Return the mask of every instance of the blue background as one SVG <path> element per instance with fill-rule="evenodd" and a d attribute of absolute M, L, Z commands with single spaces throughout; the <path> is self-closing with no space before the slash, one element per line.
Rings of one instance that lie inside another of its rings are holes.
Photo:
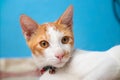
<path fill-rule="evenodd" d="M 112 4 L 112 0 L 1 0 L 0 3 L 0 49 L 0 57 L 4 58 L 5 57 L 9 58 L 10 57 L 27 57 L 31 56 L 31 53 L 28 47 L 27 46 L 20 27 L 19 19 L 21 14 L 25 14 L 29 16 L 34 19 L 34 20 L 40 24 L 44 23 L 45 22 L 52 22 L 59 18 L 60 16 L 71 3 L 74 7 L 74 27 L 75 43 L 75 47 L 78 48 L 88 50 L 92 50 L 103 51 L 108 49 L 115 45 L 120 44 L 120 25 L 118 21 L 116 19 L 114 15 Z M 120 9 L 119 7 L 118 13 L 120 13 Z"/>

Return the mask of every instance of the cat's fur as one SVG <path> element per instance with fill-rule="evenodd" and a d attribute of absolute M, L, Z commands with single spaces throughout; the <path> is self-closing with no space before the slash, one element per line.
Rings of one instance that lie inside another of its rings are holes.
<path fill-rule="evenodd" d="M 85 51 L 74 49 L 74 39 L 72 30 L 73 22 L 72 20 L 73 16 L 73 8 L 71 5 L 60 18 L 56 21 L 52 23 L 48 23 L 40 25 L 27 16 L 26 15 L 22 15 L 20 18 L 20 21 L 22 28 L 23 33 L 26 39 L 27 43 L 30 48 L 32 52 L 33 58 L 35 61 L 35 62 L 39 68 L 43 68 L 45 66 L 51 65 L 57 68 L 55 74 L 49 74 L 49 72 L 45 72 L 40 78 L 40 80 L 114 80 L 120 76 L 120 45 L 118 46 L 116 46 L 109 50 L 108 51 L 100 52 Z M 47 47 L 42 47 L 40 44 L 41 40 L 42 42 L 43 40 L 47 41 L 49 45 L 45 46 Z M 66 35 L 69 39 L 67 43 L 65 44 L 63 44 L 61 40 L 65 37 Z"/>

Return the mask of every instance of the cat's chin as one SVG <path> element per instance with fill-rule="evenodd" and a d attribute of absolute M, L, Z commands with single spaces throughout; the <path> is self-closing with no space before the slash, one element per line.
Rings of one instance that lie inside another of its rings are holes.
<path fill-rule="evenodd" d="M 60 62 L 53 65 L 53 66 L 57 68 L 59 68 L 63 67 L 66 63 L 64 62 Z"/>
<path fill-rule="evenodd" d="M 64 65 L 66 65 L 69 61 L 70 57 L 62 61 L 59 61 L 52 65 L 55 67 L 58 68 L 64 67 Z"/>

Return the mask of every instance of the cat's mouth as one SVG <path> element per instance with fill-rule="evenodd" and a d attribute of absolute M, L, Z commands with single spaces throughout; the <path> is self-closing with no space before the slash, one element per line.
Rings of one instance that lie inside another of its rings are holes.
<path fill-rule="evenodd" d="M 60 61 L 56 63 L 59 64 L 65 63 L 61 61 Z"/>
<path fill-rule="evenodd" d="M 58 61 L 60 62 L 58 62 L 54 65 L 61 66 L 59 65 L 63 66 L 66 62 Z"/>
<path fill-rule="evenodd" d="M 60 60 L 54 63 L 53 66 L 58 68 L 62 67 L 67 63 L 69 59 L 65 60 Z"/>

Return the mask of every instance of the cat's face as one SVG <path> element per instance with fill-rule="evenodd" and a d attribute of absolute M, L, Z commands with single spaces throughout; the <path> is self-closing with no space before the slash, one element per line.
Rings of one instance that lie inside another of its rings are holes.
<path fill-rule="evenodd" d="M 67 63 L 70 58 L 72 54 L 71 53 L 73 49 L 74 41 L 72 29 L 72 22 L 73 8 L 71 5 L 66 11 L 56 22 L 39 25 L 34 21 L 30 18 L 28 16 L 24 15 L 21 16 L 20 21 L 22 28 L 24 34 L 28 45 L 30 48 L 32 52 L 33 57 L 35 60 L 35 61 L 39 67 L 43 67 L 46 66 L 51 65 L 55 67 L 61 67 L 65 65 L 65 63 Z"/>

